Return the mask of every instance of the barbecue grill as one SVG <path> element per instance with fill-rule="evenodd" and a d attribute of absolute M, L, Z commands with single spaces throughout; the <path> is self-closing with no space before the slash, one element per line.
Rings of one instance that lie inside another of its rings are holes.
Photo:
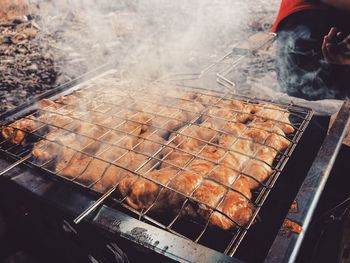
<path fill-rule="evenodd" d="M 274 109 L 271 105 L 277 106 L 282 115 L 288 113 L 290 122 L 295 131 L 285 137 L 290 143 L 287 149 L 279 152 L 271 166 L 273 172 L 266 182 L 260 183 L 250 202 L 254 211 L 247 225 L 242 225 L 230 219 L 237 226 L 232 230 L 226 231 L 211 227 L 208 219 L 201 223 L 183 218 L 181 212 L 188 203 L 199 204 L 191 195 L 187 195 L 179 211 L 174 215 L 155 216 L 151 212 L 154 202 L 147 209 L 139 211 L 125 202 L 126 198 L 117 194 L 115 185 L 103 194 L 97 193 L 92 187 L 98 182 L 80 182 L 79 176 L 69 179 L 50 169 L 50 162 L 38 163 L 31 153 L 34 141 L 47 140 L 39 130 L 23 131 L 29 135 L 28 143 L 20 145 L 12 144 L 9 139 L 1 138 L 0 151 L 4 159 L 1 163 L 6 180 L 10 180 L 64 209 L 73 216 L 77 216 L 74 221 L 78 223 L 83 220 L 120 237 L 122 242 L 127 240 L 162 255 L 166 258 L 186 262 L 217 262 L 238 262 L 234 255 L 240 254 L 240 247 L 245 235 L 249 237 L 251 229 L 258 228 L 260 211 L 265 209 L 264 204 L 279 178 L 288 164 L 314 113 L 310 109 L 292 104 L 283 104 L 272 101 L 259 100 L 235 94 L 229 87 L 221 91 L 187 86 L 178 86 L 183 91 L 195 93 L 200 97 L 211 96 L 220 101 L 236 100 L 246 104 L 255 104 L 267 109 Z M 292 213 L 288 217 L 291 224 L 285 223 L 271 249 L 268 259 L 272 261 L 285 260 L 292 255 L 294 257 L 302 238 L 304 226 L 306 228 L 311 215 L 345 133 L 349 120 L 349 106 L 344 106 L 333 128 L 321 149 L 320 153 L 300 189 L 297 199 L 306 201 L 299 204 L 299 217 Z M 55 100 L 63 95 L 74 94 L 74 92 L 88 90 L 102 81 L 111 77 L 116 79 L 118 94 L 121 98 L 141 101 L 147 103 L 154 103 L 164 107 L 170 106 L 162 101 L 152 101 L 147 95 L 149 85 L 139 86 L 133 90 L 129 88 L 127 93 L 123 90 L 127 84 L 121 80 L 118 84 L 118 71 L 111 70 L 77 85 L 79 80 L 59 88 L 43 96 Z M 177 147 L 170 146 L 170 140 L 166 143 L 159 143 L 159 150 L 152 154 L 146 155 L 147 162 L 143 163 L 132 173 L 170 191 L 176 191 L 165 184 L 161 184 L 137 172 L 151 161 L 155 161 L 154 166 L 165 161 L 158 157 L 159 152 L 166 148 L 173 150 L 182 150 Z M 171 105 L 177 109 L 193 114 L 193 118 L 186 123 L 181 130 L 174 132 L 178 136 L 184 136 L 191 139 L 199 139 L 183 132 L 189 127 L 212 116 L 203 111 L 196 111 Z M 33 116 L 36 111 L 34 104 L 28 104 L 2 117 L 3 121 L 2 125 L 7 126 L 14 121 L 24 117 Z M 122 110 L 120 106 L 107 100 L 106 104 L 110 104 L 106 109 L 100 112 L 107 117 L 111 114 L 110 110 Z M 285 235 L 285 229 L 293 225 L 302 232 Z M 214 212 L 223 214 L 217 207 L 209 207 L 211 216 Z M 187 152 L 193 158 L 200 158 L 210 161 L 200 156 L 200 152 L 195 154 Z M 212 139 L 203 142 L 206 146 L 213 145 Z M 158 88 L 157 95 L 168 96 Z M 274 119 L 275 123 L 288 124 L 282 120 Z M 124 132 L 125 136 L 134 136 L 132 132 L 118 131 Z M 123 108 L 134 110 L 133 105 L 129 104 Z M 164 127 L 155 127 L 157 131 L 164 130 L 169 133 Z M 137 125 L 145 125 L 143 122 L 133 121 Z M 49 195 L 45 194 L 52 186 L 53 190 Z M 146 141 L 158 143 L 148 138 L 142 138 Z M 161 113 L 148 112 L 157 117 Z M 327 167 L 325 171 L 313 167 Z M 105 68 L 89 74 L 95 75 Z M 168 117 L 168 120 L 177 120 L 176 117 Z M 186 166 L 176 167 L 186 171 Z M 161 83 L 151 83 L 151 85 L 165 85 Z M 67 196 L 59 201 L 58 196 Z M 100 93 L 103 94 L 103 88 L 99 88 Z M 93 153 L 90 157 L 98 159 Z M 141 110 L 147 113 L 147 107 Z M 136 153 L 140 154 L 136 149 L 132 149 Z M 312 200 L 312 208 L 308 206 Z M 238 136 L 237 140 L 245 138 Z M 147 94 L 139 97 L 138 94 Z M 247 156 L 254 159 L 256 156 Z M 271 209 L 268 204 L 266 209 Z M 191 100 L 179 98 L 191 102 Z M 211 107 L 216 105 L 207 104 Z M 225 148 L 226 153 L 229 149 Z"/>

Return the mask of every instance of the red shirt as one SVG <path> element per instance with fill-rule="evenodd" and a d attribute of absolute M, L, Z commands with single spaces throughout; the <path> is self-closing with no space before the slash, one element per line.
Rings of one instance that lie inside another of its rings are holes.
<path fill-rule="evenodd" d="M 277 29 L 279 24 L 283 19 L 292 14 L 303 10 L 308 10 L 323 9 L 327 7 L 324 4 L 320 3 L 312 3 L 316 1 L 298 0 L 282 0 L 278 15 L 272 27 L 272 31 L 275 33 Z"/>

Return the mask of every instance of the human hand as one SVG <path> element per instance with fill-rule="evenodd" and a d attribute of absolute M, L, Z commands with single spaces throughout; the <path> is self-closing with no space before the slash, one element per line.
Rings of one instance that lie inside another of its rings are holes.
<path fill-rule="evenodd" d="M 340 41 L 338 41 L 338 40 L 342 33 L 338 31 L 334 26 L 325 37 L 322 45 L 322 49 L 323 55 L 326 61 L 331 64 L 346 65 L 350 65 L 350 35 L 348 36 L 344 39 Z"/>

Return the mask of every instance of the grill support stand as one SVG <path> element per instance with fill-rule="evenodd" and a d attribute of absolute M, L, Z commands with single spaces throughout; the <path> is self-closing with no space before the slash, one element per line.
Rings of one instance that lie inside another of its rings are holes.
<path fill-rule="evenodd" d="M 301 231 L 299 234 L 295 233 L 286 233 L 286 228 L 282 226 L 269 252 L 265 262 L 271 262 L 275 263 L 286 262 L 293 262 L 295 261 L 306 232 L 309 225 L 318 202 L 329 176 L 343 141 L 349 128 L 350 122 L 350 102 L 345 102 L 341 108 L 335 121 L 324 141 L 300 189 L 296 197 L 296 201 L 298 202 L 299 211 L 297 213 L 290 211 L 287 216 L 286 219 L 301 226 Z"/>

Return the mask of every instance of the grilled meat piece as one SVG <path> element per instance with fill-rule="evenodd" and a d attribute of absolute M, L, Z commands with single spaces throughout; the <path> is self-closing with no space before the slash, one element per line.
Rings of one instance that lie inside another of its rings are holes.
<path fill-rule="evenodd" d="M 221 100 L 221 98 L 217 96 L 214 95 L 204 94 L 193 92 L 189 92 L 187 93 L 185 98 L 186 98 L 190 100 L 194 100 L 201 103 L 205 105 L 213 105 L 218 104 Z"/>
<path fill-rule="evenodd" d="M 243 172 L 253 177 L 255 179 L 249 179 L 249 184 L 251 189 L 258 187 L 260 183 L 264 182 L 272 173 L 272 163 L 279 151 L 283 151 L 290 145 L 290 141 L 283 136 L 284 132 L 278 127 L 272 127 L 268 124 L 267 124 L 272 132 L 261 129 L 264 125 L 254 123 L 253 125 L 248 127 L 239 137 L 247 139 L 246 141 L 238 138 L 227 135 L 220 136 L 219 144 L 234 151 L 227 156 L 222 162 L 227 165 L 233 167 L 239 171 L 243 168 Z"/>
<path fill-rule="evenodd" d="M 107 133 L 108 129 L 92 124 L 76 120 L 65 127 L 65 129 L 72 131 L 74 133 L 95 139 L 97 139 Z"/>
<path fill-rule="evenodd" d="M 82 183 L 87 186 L 89 186 L 98 181 L 99 181 L 104 174 L 106 170 L 109 166 L 109 163 L 107 162 L 102 161 L 98 159 L 92 159 L 90 163 L 88 164 L 86 168 L 77 179 L 78 182 Z"/>
<path fill-rule="evenodd" d="M 56 159 L 57 159 L 55 163 L 54 172 L 60 172 L 70 164 L 70 162 L 75 154 L 77 154 L 77 151 L 71 149 L 66 147 L 61 147 L 59 153 L 56 157 Z"/>
<path fill-rule="evenodd" d="M 169 187 L 178 191 L 186 195 L 190 195 L 200 184 L 202 181 L 202 177 L 199 175 L 192 172 L 188 172 L 184 171 L 185 172 L 182 172 L 173 179 L 169 185 Z"/>
<path fill-rule="evenodd" d="M 69 165 L 64 169 L 60 173 L 60 175 L 70 178 L 76 178 L 81 181 L 97 182 L 101 177 L 102 179 L 102 183 L 104 183 L 106 179 L 110 180 L 110 178 L 103 179 L 105 177 L 104 172 L 110 163 L 102 161 L 81 153 L 77 153 L 71 160 Z M 150 168 L 151 163 L 149 166 L 143 164 L 148 160 L 144 156 L 138 155 L 132 152 L 128 152 L 121 156 L 115 156 L 118 160 L 113 163 L 120 168 L 126 167 L 124 170 L 136 171 L 138 168 L 138 172 L 141 173 Z"/>
<path fill-rule="evenodd" d="M 195 188 L 192 198 L 200 203 L 197 205 L 190 202 L 185 208 L 182 215 L 190 216 L 198 219 L 205 220 L 209 219 L 211 224 L 222 229 L 228 230 L 238 226 L 242 226 L 248 223 L 252 215 L 252 207 L 249 201 L 251 198 L 251 193 L 248 185 L 244 179 L 238 179 L 231 188 L 236 191 L 228 191 L 223 187 L 209 180 L 203 180 L 201 184 Z M 170 204 L 173 205 L 177 203 L 177 206 L 181 206 L 184 200 L 185 199 L 179 197 L 176 193 L 171 193 L 168 198 Z"/>
<path fill-rule="evenodd" d="M 123 169 L 127 172 L 127 177 L 122 180 L 118 186 L 119 190 L 122 194 L 127 191 L 125 187 L 131 183 L 128 181 L 133 181 L 137 179 L 139 174 L 143 174 L 147 172 L 151 169 L 153 169 L 155 162 L 154 160 L 150 160 L 145 156 L 130 151 L 123 155 L 114 162 L 117 166 Z M 120 176 L 114 175 L 114 171 L 118 169 L 113 169 L 104 175 L 101 180 L 100 185 L 101 191 L 105 191 L 111 187 L 114 187 L 117 182 L 119 182 Z M 112 186 L 108 185 L 109 181 L 115 182 Z M 118 180 L 114 179 L 117 178 Z"/>
<path fill-rule="evenodd" d="M 54 156 L 53 152 L 54 153 L 58 151 L 60 147 L 56 143 L 52 142 L 44 141 L 40 141 L 36 143 L 33 148 L 32 153 L 38 163 L 44 163 L 53 160 Z"/>
<path fill-rule="evenodd" d="M 195 199 L 202 204 L 204 204 L 215 208 L 219 203 L 219 202 L 223 197 L 227 190 L 223 187 L 214 182 L 208 180 L 204 180 L 201 185 L 197 188 L 193 194 L 193 198 Z"/>
<path fill-rule="evenodd" d="M 131 132 L 135 130 L 136 129 L 140 129 L 140 132 L 137 134 L 147 131 L 152 119 L 152 115 L 142 112 L 137 112 L 137 113 L 130 117 L 129 117 L 127 122 L 123 125 L 123 129 L 122 130 L 126 132 Z M 149 125 L 144 125 L 147 124 Z"/>
<path fill-rule="evenodd" d="M 226 134 L 238 137 L 239 136 L 247 129 L 247 126 L 244 124 L 236 122 L 228 121 L 221 119 L 212 118 L 210 117 L 205 120 L 201 125 L 201 126 L 221 132 L 225 134 Z"/>
<path fill-rule="evenodd" d="M 123 178 L 129 174 L 126 170 L 115 165 L 111 165 L 103 172 L 105 173 L 101 176 L 103 177 L 93 185 L 92 189 L 98 192 L 99 192 L 103 193 L 116 186 Z"/>
<path fill-rule="evenodd" d="M 238 177 L 239 176 L 239 172 L 229 168 L 222 165 L 215 165 L 215 163 L 204 160 L 198 159 L 196 159 L 189 164 L 187 168 L 192 171 L 203 176 L 211 179 L 217 182 L 225 185 L 230 187 L 235 181 Z"/>
<path fill-rule="evenodd" d="M 68 165 L 61 171 L 58 174 L 61 176 L 68 177 L 66 178 L 74 179 L 80 176 L 85 170 L 89 164 L 93 159 L 93 158 L 87 155 L 80 153 L 76 153 L 70 161 Z"/>
<path fill-rule="evenodd" d="M 4 139 L 10 139 L 11 143 L 15 144 L 19 144 L 24 141 L 27 134 L 42 128 L 50 123 L 51 131 L 55 128 L 52 126 L 62 127 L 72 121 L 70 117 L 59 115 L 61 114 L 55 114 L 55 111 L 58 111 L 61 107 L 61 105 L 47 99 L 43 99 L 36 103 L 39 110 L 39 116 L 30 115 L 26 117 L 16 121 L 8 126 L 2 128 L 2 135 Z M 45 109 L 45 111 L 42 110 Z"/>
<path fill-rule="evenodd" d="M 208 176 L 209 172 L 214 168 L 215 164 L 209 161 L 208 161 L 201 159 L 195 159 L 189 163 L 187 167 L 187 169 L 196 173 L 202 176 Z"/>
<path fill-rule="evenodd" d="M 135 136 L 130 135 L 123 133 L 125 132 L 114 131 L 114 130 L 108 132 L 100 138 L 101 141 L 106 143 L 111 144 L 122 147 L 127 149 L 131 149 L 136 145 L 138 138 Z"/>
<path fill-rule="evenodd" d="M 131 172 L 133 171 L 138 173 L 136 174 L 141 174 L 151 169 L 155 162 L 156 161 L 151 160 L 149 161 L 145 156 L 131 152 L 121 148 L 113 147 L 101 155 L 101 157 L 109 162 L 114 162 L 108 168 L 105 172 L 102 177 L 97 183 L 94 187 L 94 189 L 100 192 L 104 192 L 111 188 L 116 186 L 122 179 L 124 185 L 128 184 L 124 181 L 132 181 L 138 177 Z"/>
<path fill-rule="evenodd" d="M 119 191 L 121 192 L 123 196 L 127 196 L 125 201 L 132 207 L 137 210 L 147 209 L 152 203 L 154 203 L 162 187 L 158 184 L 146 179 L 142 178 L 138 178 L 135 176 L 129 176 L 124 179 L 121 182 L 118 186 Z M 166 185 L 170 180 L 176 176 L 177 170 L 172 168 L 164 168 L 166 169 L 156 170 L 151 172 L 147 174 L 147 177 L 162 185 Z M 164 195 L 161 195 L 158 201 L 164 203 L 161 205 L 165 205 Z"/>
<path fill-rule="evenodd" d="M 163 138 L 159 136 L 156 133 L 146 132 L 139 135 L 141 137 L 136 144 L 135 150 L 138 152 L 145 154 L 149 156 L 153 156 L 155 153 L 160 152 L 162 147 L 166 142 Z"/>
<path fill-rule="evenodd" d="M 236 122 L 239 123 L 243 123 L 250 119 L 251 117 L 251 112 L 253 108 L 252 107 L 237 101 L 226 101 L 226 105 L 224 104 L 221 106 L 212 106 L 208 108 L 205 112 L 205 116 L 208 118 L 213 118 L 217 120 L 226 121 Z"/>
<path fill-rule="evenodd" d="M 272 163 L 275 158 L 277 154 L 278 153 L 274 150 L 270 148 L 263 146 L 261 146 L 257 151 L 256 155 L 256 159 L 250 159 L 246 164 L 242 171 L 243 172 L 248 175 L 249 175 L 256 180 L 254 180 L 249 178 L 248 181 L 251 189 L 258 188 L 256 187 L 260 186 L 259 182 L 262 183 L 268 179 L 271 175 L 273 171 L 272 167 Z"/>
<path fill-rule="evenodd" d="M 38 101 L 36 105 L 36 106 L 38 109 L 53 108 L 59 108 L 60 106 L 60 105 L 48 99 L 43 99 L 39 101 Z"/>
<path fill-rule="evenodd" d="M 249 175 L 255 179 L 249 179 L 250 187 L 251 189 L 255 188 L 259 186 L 259 182 L 261 183 L 267 179 L 271 175 L 272 171 L 271 167 L 264 162 L 268 161 L 273 160 L 277 154 L 277 152 L 271 148 L 266 147 L 256 143 L 243 140 L 238 140 L 230 149 L 234 150 L 227 153 L 223 159 L 222 159 L 221 163 L 228 167 L 233 169 L 238 172 L 242 172 Z M 269 156 L 270 153 L 273 156 Z"/>
<path fill-rule="evenodd" d="M 165 148 L 164 151 L 165 151 L 164 154 L 166 156 L 160 167 L 162 168 L 173 167 L 183 167 L 193 158 L 192 155 L 178 150 L 174 149 Z"/>
<path fill-rule="evenodd" d="M 89 89 L 59 98 L 56 102 L 44 100 L 38 102 L 38 112 L 11 124 L 2 129 L 2 136 L 15 144 L 23 142 L 27 133 L 35 131 L 44 127 L 46 140 L 35 143 L 33 153 L 38 162 L 51 164 L 53 171 L 60 175 L 81 183 L 101 193 L 115 186 L 127 204 L 138 211 L 151 207 L 156 211 L 169 210 L 176 212 L 182 208 L 182 215 L 207 220 L 213 225 L 222 229 L 228 229 L 248 223 L 253 213 L 251 190 L 257 188 L 267 180 L 273 172 L 272 164 L 278 153 L 285 150 L 291 143 L 285 135 L 294 132 L 288 112 L 274 105 L 266 104 L 256 104 L 221 98 L 215 95 L 181 91 L 176 88 L 159 101 L 159 96 L 164 90 L 150 90 L 149 94 L 136 94 L 134 99 L 128 98 L 123 90 L 106 88 L 114 83 L 114 79 L 104 82 L 104 88 L 98 87 L 98 97 Z"/>
<path fill-rule="evenodd" d="M 46 140 L 43 140 L 36 143 L 34 145 L 32 152 L 39 162 L 46 162 L 50 160 L 55 160 L 57 159 L 59 163 L 61 159 L 65 160 L 67 159 L 66 154 L 70 156 L 72 151 L 77 152 L 75 151 L 80 151 L 86 147 L 93 144 L 93 140 L 85 137 L 81 136 L 68 132 L 63 131 L 58 129 L 46 135 Z M 93 151 L 92 147 L 89 148 Z"/>
<path fill-rule="evenodd" d="M 72 94 L 73 95 L 68 95 L 59 97 L 56 101 L 58 103 L 68 105 L 75 105 L 79 104 L 79 98 Z"/>
<path fill-rule="evenodd" d="M 49 132 L 56 129 L 58 127 L 63 127 L 70 123 L 74 121 L 74 119 L 68 116 L 61 115 L 54 112 L 40 111 L 40 115 L 37 117 L 31 116 L 31 119 L 36 121 L 36 120 L 43 125 L 47 125 L 48 129 Z"/>
<path fill-rule="evenodd" d="M 151 120 L 147 123 L 152 127 L 148 127 L 148 131 L 152 131 L 158 128 L 158 132 L 162 132 L 160 135 L 161 137 L 168 133 L 178 129 L 186 124 L 186 122 L 190 121 L 189 117 L 185 112 L 180 109 L 176 107 L 172 107 L 171 104 L 167 106 L 161 104 L 145 102 L 138 102 L 135 107 L 139 107 L 141 111 L 143 110 L 152 116 Z M 154 99 L 157 100 L 157 98 Z"/>
<path fill-rule="evenodd" d="M 31 119 L 23 118 L 13 123 L 8 126 L 3 127 L 1 132 L 2 136 L 5 140 L 9 140 L 11 143 L 15 144 L 19 144 L 25 141 L 25 138 L 27 134 L 33 132 L 33 131 L 38 129 L 43 126 L 41 123 Z"/>
<path fill-rule="evenodd" d="M 127 149 L 116 146 L 112 146 L 108 145 L 104 151 L 95 155 L 97 156 L 105 161 L 113 163 L 118 161 L 119 160 L 124 156 L 128 154 L 129 154 L 129 150 Z M 125 164 L 128 165 L 128 164 L 129 163 Z"/>
<path fill-rule="evenodd" d="M 254 110 L 254 114 L 253 121 L 257 123 L 261 122 L 272 121 L 276 122 L 277 127 L 281 128 L 286 134 L 289 134 L 294 132 L 294 128 L 291 124 L 289 117 L 290 114 L 283 109 L 275 105 L 271 104 L 260 104 L 255 106 Z"/>
<path fill-rule="evenodd" d="M 239 192 L 229 191 L 224 198 L 224 199 L 219 205 L 218 209 L 221 213 L 215 211 L 210 218 L 210 223 L 215 226 L 225 230 L 231 229 L 238 226 L 243 226 L 248 223 L 252 216 L 253 211 L 252 206 L 249 201 L 245 196 L 251 199 L 251 195 L 249 187 L 245 186 L 240 180 L 236 183 L 241 185 L 234 187 L 239 188 L 244 187 L 244 196 Z"/>
<path fill-rule="evenodd" d="M 169 138 L 174 140 L 173 141 L 179 148 L 187 151 L 190 153 L 196 153 L 202 149 L 208 142 L 213 141 L 217 134 L 216 132 L 208 128 L 195 125 L 191 125 L 190 127 L 186 128 L 178 134 L 174 134 Z"/>

